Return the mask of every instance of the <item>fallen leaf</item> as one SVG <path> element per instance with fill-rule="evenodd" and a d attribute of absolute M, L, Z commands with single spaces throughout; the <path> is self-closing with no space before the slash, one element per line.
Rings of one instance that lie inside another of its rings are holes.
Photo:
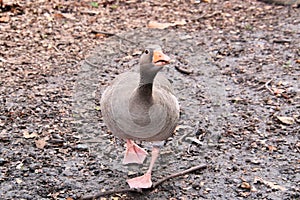
<path fill-rule="evenodd" d="M 154 21 L 150 21 L 148 24 L 148 28 L 161 29 L 166 29 L 166 28 L 174 26 L 179 25 L 181 26 L 186 24 L 186 21 L 184 20 L 177 20 L 179 21 L 175 21 L 174 23 L 162 23 Z"/>
<path fill-rule="evenodd" d="M 54 18 L 59 19 L 61 19 L 65 17 L 60 13 L 55 13 L 54 16 Z"/>
<path fill-rule="evenodd" d="M 45 138 L 37 140 L 35 142 L 37 148 L 42 149 L 46 146 L 47 143 Z"/>
<path fill-rule="evenodd" d="M 270 145 L 268 145 L 268 148 L 270 152 L 276 151 L 278 149 L 274 146 Z"/>
<path fill-rule="evenodd" d="M 247 189 L 251 189 L 251 185 L 247 182 L 241 182 L 243 183 L 239 186 L 242 188 Z"/>
<path fill-rule="evenodd" d="M 284 124 L 289 125 L 295 124 L 293 123 L 295 122 L 294 118 L 290 117 L 281 116 L 277 116 L 277 119 Z"/>
<path fill-rule="evenodd" d="M 96 33 L 95 36 L 97 38 L 102 38 L 107 36 L 107 35 L 100 33 Z"/>
<path fill-rule="evenodd" d="M 6 23 L 10 21 L 10 17 L 8 16 L 3 16 L 1 17 L 0 18 L 0 23 Z"/>
<path fill-rule="evenodd" d="M 173 25 L 172 23 L 161 23 L 153 21 L 150 21 L 148 24 L 148 28 L 152 28 L 163 29 L 167 28 Z"/>
<path fill-rule="evenodd" d="M 28 130 L 25 130 L 23 133 L 23 137 L 27 139 L 34 138 L 38 136 L 38 134 L 34 132 L 33 133 L 29 133 Z"/>
<path fill-rule="evenodd" d="M 54 16 L 54 18 L 59 19 L 63 19 L 63 18 L 72 20 L 76 20 L 75 16 L 73 15 L 75 14 L 69 13 L 56 13 L 52 16 Z"/>

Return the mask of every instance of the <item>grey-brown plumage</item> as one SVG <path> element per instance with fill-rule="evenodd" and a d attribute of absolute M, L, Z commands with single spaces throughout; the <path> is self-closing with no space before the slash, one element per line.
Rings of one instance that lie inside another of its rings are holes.
<path fill-rule="evenodd" d="M 164 77 L 157 73 L 161 70 L 163 66 L 169 63 L 170 58 L 163 54 L 159 46 L 151 46 L 143 52 L 139 62 L 140 68 L 140 73 L 128 72 L 124 73 L 118 76 L 106 90 L 102 96 L 101 101 L 101 109 L 104 121 L 113 134 L 118 137 L 127 140 L 127 146 L 123 162 L 124 164 L 133 163 L 142 164 L 148 153 L 132 141 L 133 140 L 154 141 L 152 142 L 162 141 L 171 136 L 177 124 L 179 117 L 179 106 L 172 89 L 170 82 Z M 152 184 L 151 177 L 152 169 L 160 151 L 158 145 L 153 145 L 152 152 L 152 156 L 148 171 L 143 176 L 137 177 L 127 180 L 127 182 L 131 188 L 149 188 Z"/>
<path fill-rule="evenodd" d="M 157 73 L 163 66 L 156 66 L 152 63 L 153 51 L 156 50 L 160 50 L 160 46 L 153 46 L 146 49 L 140 60 L 140 73 L 128 72 L 119 75 L 107 89 L 102 96 L 101 103 L 101 109 L 104 121 L 113 134 L 121 138 L 126 139 L 149 141 L 160 141 L 165 139 L 172 135 L 178 121 L 179 115 L 179 108 L 178 103 L 174 95 L 170 82 L 164 77 Z M 148 54 L 144 53 L 148 50 Z"/>

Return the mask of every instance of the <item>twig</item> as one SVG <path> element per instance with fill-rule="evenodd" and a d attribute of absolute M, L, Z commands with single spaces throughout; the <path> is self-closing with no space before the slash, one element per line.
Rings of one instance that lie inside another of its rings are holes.
<path fill-rule="evenodd" d="M 203 164 L 197 166 L 195 166 L 183 171 L 176 173 L 170 175 L 164 178 L 163 178 L 152 185 L 152 187 L 147 189 L 138 189 L 132 188 L 116 190 L 107 191 L 98 193 L 99 194 L 85 196 L 80 198 L 80 200 L 92 200 L 97 199 L 104 196 L 120 193 L 142 193 L 145 191 L 153 190 L 154 189 L 166 181 L 167 181 L 173 178 L 185 175 L 186 174 L 193 172 L 197 170 L 202 170 L 207 168 L 207 165 Z"/>
<path fill-rule="evenodd" d="M 273 90 L 268 86 L 273 80 L 273 78 L 271 79 L 265 83 L 265 85 L 266 89 L 270 91 L 272 95 L 273 94 L 274 94 Z"/>
<path fill-rule="evenodd" d="M 160 185 L 164 182 L 170 179 L 180 176 L 193 172 L 200 169 L 202 170 L 207 168 L 207 165 L 203 164 L 201 165 L 195 166 L 181 172 L 175 173 L 168 176 L 160 180 L 153 184 L 152 188 L 154 189 L 155 188 Z"/>

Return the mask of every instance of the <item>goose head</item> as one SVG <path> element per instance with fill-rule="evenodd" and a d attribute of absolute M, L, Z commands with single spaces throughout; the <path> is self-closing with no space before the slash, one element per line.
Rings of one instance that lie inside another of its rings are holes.
<path fill-rule="evenodd" d="M 142 54 L 139 61 L 140 67 L 140 73 L 141 77 L 140 84 L 144 85 L 148 84 L 152 84 L 154 79 L 156 75 L 163 67 L 164 66 L 170 63 L 170 57 L 164 54 L 162 51 L 161 47 L 158 45 L 152 45 L 145 48 L 145 49 Z"/>

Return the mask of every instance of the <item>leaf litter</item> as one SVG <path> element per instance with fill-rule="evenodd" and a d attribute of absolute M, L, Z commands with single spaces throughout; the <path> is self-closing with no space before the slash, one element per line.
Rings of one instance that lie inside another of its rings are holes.
<path fill-rule="evenodd" d="M 96 119 L 97 129 L 107 143 L 105 151 L 98 151 L 81 144 L 81 137 L 74 125 L 74 116 L 72 104 L 75 85 L 78 81 L 80 74 L 81 62 L 98 47 L 107 44 L 113 36 L 128 33 L 128 38 L 132 37 L 132 30 L 137 36 L 146 29 L 145 36 L 156 29 L 163 31 L 163 35 L 171 35 L 172 39 L 166 37 L 162 39 L 168 52 L 174 56 L 178 68 L 191 73 L 186 73 L 167 71 L 172 77 L 182 108 L 181 122 L 173 140 L 168 140 L 165 148 L 166 158 L 162 157 L 155 173 L 157 179 L 200 163 L 206 163 L 210 165 L 208 169 L 190 174 L 183 179 L 179 177 L 158 187 L 155 191 L 142 196 L 145 199 L 168 199 L 223 198 L 234 199 L 242 197 L 253 198 L 299 199 L 298 175 L 299 171 L 299 78 L 299 8 L 295 6 L 286 7 L 267 4 L 256 1 L 191 1 L 182 2 L 158 1 L 97 1 L 97 4 L 90 1 L 43 1 L 0 1 L 0 139 L 0 177 L 0 199 L 76 199 L 88 191 L 95 192 L 101 189 L 108 191 L 117 185 L 126 188 L 124 173 L 125 169 L 117 165 L 118 154 L 122 151 L 122 143 L 110 135 L 101 121 L 101 115 Z M 141 50 L 139 46 L 126 51 L 126 44 L 118 37 L 115 51 L 105 55 L 107 59 L 97 63 L 108 71 L 97 78 L 97 82 L 105 85 L 110 78 L 134 65 L 136 56 L 114 62 L 105 63 L 115 55 L 120 58 L 132 55 L 126 53 L 137 49 Z M 204 64 L 194 66 L 201 54 L 197 49 L 199 46 L 208 57 L 205 62 L 211 62 L 215 68 L 201 68 Z M 215 86 L 214 82 L 224 84 L 224 93 Z M 180 34 L 176 48 L 167 45 L 174 41 Z M 224 94 L 225 101 L 212 100 L 211 96 L 223 98 L 220 94 Z M 125 198 L 136 199 L 135 195 L 125 194 Z M 113 34 L 95 34 L 92 30 Z M 182 137 L 189 139 L 179 142 L 175 140 Z M 85 131 L 91 134 L 89 126 L 85 126 Z M 188 69 L 186 63 L 182 58 L 188 59 Z M 220 133 L 216 137 L 212 136 L 214 132 Z M 221 110 L 225 107 L 229 107 L 226 112 Z M 246 177 L 242 181 L 238 177 Z M 198 52 L 192 58 L 193 52 Z"/>

